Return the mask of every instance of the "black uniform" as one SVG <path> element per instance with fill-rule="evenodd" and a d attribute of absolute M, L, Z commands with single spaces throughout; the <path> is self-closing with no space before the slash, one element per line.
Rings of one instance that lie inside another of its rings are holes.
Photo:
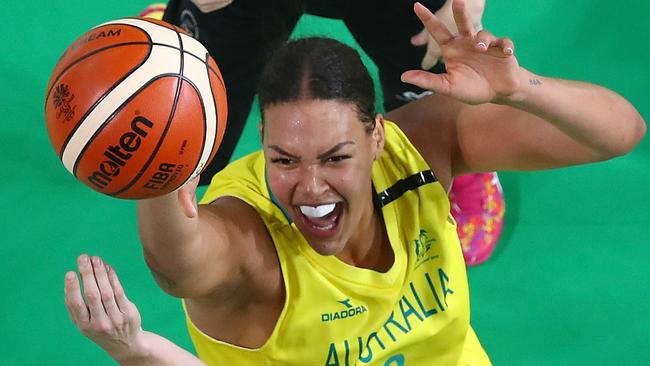
<path fill-rule="evenodd" d="M 215 158 L 202 174 L 200 185 L 208 184 L 214 174 L 228 163 L 244 127 L 256 90 L 258 80 L 265 62 L 274 50 L 286 41 L 301 15 L 305 13 L 342 20 L 360 45 L 378 67 L 384 98 L 384 106 L 387 111 L 398 107 L 424 91 L 412 85 L 405 84 L 400 81 L 400 76 L 405 70 L 418 69 L 427 48 L 411 46 L 410 38 L 422 30 L 423 26 L 413 12 L 413 0 L 235 0 L 224 8 L 208 13 L 203 13 L 189 0 L 170 0 L 163 19 L 188 31 L 206 47 L 220 67 L 228 92 L 228 118 L 225 136 Z M 444 4 L 445 0 L 419 1 L 434 12 Z"/>

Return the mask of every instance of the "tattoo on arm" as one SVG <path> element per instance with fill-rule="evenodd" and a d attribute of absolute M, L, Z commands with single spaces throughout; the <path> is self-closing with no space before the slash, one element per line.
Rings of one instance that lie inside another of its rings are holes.
<path fill-rule="evenodd" d="M 542 84 L 541 80 L 537 79 L 529 79 L 529 84 L 533 86 L 537 86 L 542 85 Z"/>

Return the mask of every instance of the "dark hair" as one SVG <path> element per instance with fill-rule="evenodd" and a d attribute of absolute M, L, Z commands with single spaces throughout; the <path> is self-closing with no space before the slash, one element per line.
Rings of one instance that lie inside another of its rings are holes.
<path fill-rule="evenodd" d="M 374 129 L 375 105 L 374 84 L 357 51 L 346 45 L 330 38 L 312 37 L 290 41 L 281 48 L 277 50 L 262 72 L 258 90 L 261 115 L 264 120 L 264 109 L 271 105 L 301 100 L 319 99 L 326 100 L 335 100 L 352 103 L 356 106 L 359 117 L 362 122 L 367 124 L 369 130 Z"/>

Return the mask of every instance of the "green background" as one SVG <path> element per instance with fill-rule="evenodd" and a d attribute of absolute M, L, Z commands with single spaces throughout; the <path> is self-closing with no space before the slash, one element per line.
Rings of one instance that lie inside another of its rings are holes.
<path fill-rule="evenodd" d="M 179 302 L 160 291 L 145 266 L 137 236 L 134 203 L 105 197 L 86 188 L 66 171 L 51 148 L 45 128 L 43 106 L 46 83 L 58 57 L 76 37 L 98 23 L 135 14 L 148 3 L 141 0 L 127 2 L 49 1 L 6 2 L 0 68 L 0 155 L 2 159 L 0 226 L 5 238 L 0 246 L 0 347 L 3 365 L 107 365 L 113 363 L 100 349 L 82 336 L 68 319 L 63 303 L 63 274 L 74 267 L 76 257 L 83 252 L 101 255 L 120 272 L 125 288 L 142 313 L 144 328 L 165 336 L 186 348 L 191 348 Z M 627 157 L 587 166 L 543 172 L 500 174 L 507 200 L 506 226 L 494 257 L 484 265 L 469 270 L 472 293 L 472 322 L 495 365 L 641 365 L 650 360 L 648 341 L 650 322 L 650 270 L 647 265 L 650 257 L 650 175 L 645 171 L 649 167 L 650 143 L 648 137 Z M 650 55 L 647 16 L 650 12 L 649 1 L 489 1 L 483 23 L 496 34 L 513 37 L 521 64 L 540 74 L 595 82 L 607 86 L 627 97 L 647 120 L 650 116 L 648 96 Z M 305 16 L 297 27 L 297 34 L 327 33 L 354 42 L 340 22 Z M 237 154 L 247 152 L 258 144 L 252 115 Z"/>

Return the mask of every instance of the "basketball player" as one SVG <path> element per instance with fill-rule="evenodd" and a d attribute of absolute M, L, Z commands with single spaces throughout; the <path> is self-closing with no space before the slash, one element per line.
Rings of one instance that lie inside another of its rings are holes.
<path fill-rule="evenodd" d="M 171 0 L 166 7 L 164 19 L 183 28 L 203 43 L 219 65 L 228 89 L 229 101 L 228 127 L 216 158 L 203 173 L 200 184 L 208 184 L 214 174 L 227 164 L 243 130 L 255 92 L 260 73 L 269 55 L 285 41 L 303 12 L 342 20 L 358 42 L 378 67 L 384 100 L 384 108 L 389 111 L 430 93 L 420 87 L 403 83 L 399 77 L 405 70 L 421 68 L 437 72 L 444 72 L 444 65 L 438 62 L 440 54 L 438 45 L 421 26 L 411 10 L 413 1 L 393 0 L 280 0 L 276 1 L 256 0 Z M 467 265 L 480 264 L 489 258 L 495 247 L 501 231 L 505 209 L 503 194 L 497 175 L 492 172 L 459 176 L 451 187 L 452 212 L 458 223 L 458 230 Z M 422 0 L 423 4 L 432 9 L 449 29 L 456 31 L 449 0 Z M 466 0 L 474 26 L 480 30 L 485 0 Z M 390 54 L 384 51 L 391 48 Z"/>
<path fill-rule="evenodd" d="M 596 85 L 539 76 L 519 66 L 511 40 L 476 31 L 460 0 L 454 0 L 453 9 L 459 33 L 455 36 L 421 4 L 414 7 L 419 18 L 440 45 L 448 72 L 439 75 L 415 69 L 402 74 L 404 81 L 436 92 L 388 113 L 387 120 L 375 112 L 372 81 L 355 51 L 331 39 L 311 38 L 295 41 L 280 49 L 266 67 L 259 86 L 263 150 L 236 161 L 215 176 L 199 206 L 194 196 L 197 180 L 173 194 L 138 202 L 138 220 L 145 258 L 162 289 L 183 299 L 190 334 L 201 361 L 211 365 L 491 365 L 469 323 L 469 296 L 464 263 L 446 193 L 454 175 L 483 171 L 548 169 L 609 159 L 629 152 L 645 134 L 646 126 L 638 112 L 620 95 Z M 84 304 L 75 274 L 66 274 L 66 301 L 71 317 L 83 332 L 124 364 L 201 364 L 185 351 L 163 339 L 142 331 L 138 311 L 125 297 L 114 272 L 95 257 L 91 262 L 85 254 L 78 261 L 88 303 Z"/>

